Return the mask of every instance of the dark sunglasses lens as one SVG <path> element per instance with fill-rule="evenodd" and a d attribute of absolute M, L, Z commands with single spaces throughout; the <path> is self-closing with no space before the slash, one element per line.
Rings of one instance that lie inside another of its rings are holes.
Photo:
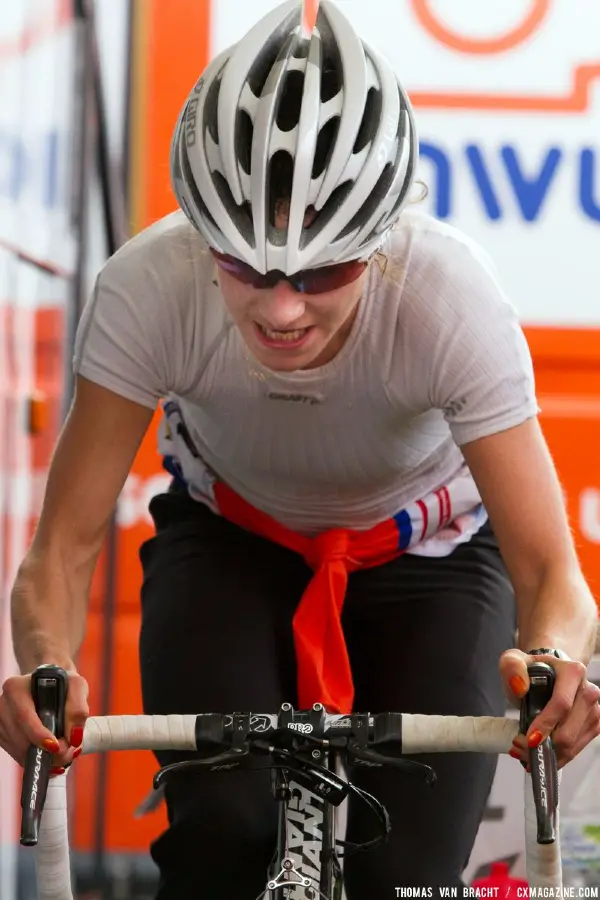
<path fill-rule="evenodd" d="M 338 289 L 356 280 L 366 270 L 367 262 L 353 261 L 347 262 L 305 271 L 298 276 L 299 285 L 297 289 L 309 294 L 315 294 L 324 293 Z"/>
<path fill-rule="evenodd" d="M 287 279 L 298 292 L 309 294 L 320 294 L 338 289 L 354 281 L 363 273 L 367 266 L 367 262 L 353 261 L 303 271 L 291 276 Z M 281 280 L 285 280 L 286 276 L 281 272 L 273 271 L 262 274 L 244 262 L 231 256 L 212 251 L 219 267 L 225 271 L 241 283 L 249 285 L 257 289 L 265 289 L 273 287 Z"/>
<path fill-rule="evenodd" d="M 242 283 L 251 285 L 255 287 L 259 287 L 265 276 L 262 275 L 250 266 L 242 261 L 230 256 L 215 253 L 214 255 L 220 268 Z"/>

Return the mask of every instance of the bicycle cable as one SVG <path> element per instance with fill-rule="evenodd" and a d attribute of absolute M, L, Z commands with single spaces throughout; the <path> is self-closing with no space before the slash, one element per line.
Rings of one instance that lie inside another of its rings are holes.
<path fill-rule="evenodd" d="M 344 853 L 340 855 L 340 859 L 351 855 L 356 852 L 362 852 L 374 850 L 386 841 L 391 830 L 391 821 L 386 808 L 369 793 L 349 782 L 351 790 L 354 793 L 368 805 L 378 818 L 381 826 L 381 833 L 375 837 L 367 841 L 360 843 L 353 842 L 340 839 L 336 839 L 336 845 L 344 848 Z"/>
<path fill-rule="evenodd" d="M 348 781 L 347 784 L 350 792 L 354 794 L 368 806 L 375 813 L 382 831 L 375 837 L 361 843 L 357 843 L 336 839 L 336 844 L 345 848 L 349 851 L 342 855 L 346 856 L 357 851 L 365 851 L 376 848 L 386 840 L 391 830 L 391 821 L 385 806 L 378 801 L 372 795 Z M 261 771 L 281 769 L 293 772 L 288 765 L 281 763 L 254 767 L 253 771 Z"/>

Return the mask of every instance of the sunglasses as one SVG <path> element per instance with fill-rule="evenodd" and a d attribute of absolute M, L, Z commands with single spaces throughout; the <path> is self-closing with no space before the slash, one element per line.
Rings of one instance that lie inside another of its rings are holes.
<path fill-rule="evenodd" d="M 246 263 L 232 256 L 220 253 L 212 249 L 210 250 L 218 266 L 238 281 L 257 289 L 268 289 L 274 287 L 280 280 L 285 280 L 299 293 L 314 295 L 330 292 L 342 287 L 358 279 L 367 267 L 368 262 L 355 260 L 313 269 L 302 270 L 291 275 L 286 275 L 281 271 L 275 270 L 262 274 Z"/>

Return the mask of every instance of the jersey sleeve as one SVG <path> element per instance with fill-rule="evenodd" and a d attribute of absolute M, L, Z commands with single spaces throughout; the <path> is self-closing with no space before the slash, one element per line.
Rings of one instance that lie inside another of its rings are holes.
<path fill-rule="evenodd" d="M 154 410 L 166 390 L 164 374 L 161 370 L 156 331 L 146 317 L 150 312 L 145 304 L 138 302 L 118 280 L 112 276 L 109 268 L 105 268 L 97 278 L 92 295 L 87 302 L 78 325 L 75 342 L 73 367 L 74 372 L 126 398 Z"/>
<path fill-rule="evenodd" d="M 423 310 L 423 325 L 428 334 L 427 342 L 431 354 L 429 362 L 429 398 L 433 407 L 441 410 L 458 446 L 523 423 L 538 414 L 532 359 L 516 310 L 504 295 L 494 268 L 484 251 L 476 244 L 441 238 L 451 243 L 423 274 L 429 290 L 433 290 L 433 299 Z"/>
<path fill-rule="evenodd" d="M 186 336 L 195 333 L 197 273 L 203 276 L 203 254 L 191 242 L 196 238 L 183 215 L 169 215 L 127 241 L 103 266 L 78 324 L 73 361 L 74 372 L 126 398 L 152 409 L 170 392 L 181 387 Z"/>

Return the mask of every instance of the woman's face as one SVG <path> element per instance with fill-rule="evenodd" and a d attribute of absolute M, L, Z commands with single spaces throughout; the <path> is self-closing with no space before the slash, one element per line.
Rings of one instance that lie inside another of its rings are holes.
<path fill-rule="evenodd" d="M 289 282 L 282 280 L 272 288 L 258 289 L 239 281 L 232 275 L 217 266 L 220 288 L 227 308 L 251 353 L 264 366 L 273 370 L 288 371 L 313 368 L 324 365 L 338 354 L 348 337 L 358 308 L 358 303 L 363 291 L 366 272 L 362 273 L 357 280 L 327 293 L 310 295 L 297 292 Z"/>
<path fill-rule="evenodd" d="M 273 287 L 261 290 L 243 283 L 218 265 L 219 281 L 224 301 L 247 346 L 258 362 L 273 370 L 286 371 L 315 368 L 326 364 L 339 353 L 350 333 L 364 287 L 367 270 L 362 271 L 357 279 L 341 287 L 318 294 L 307 294 L 296 291 L 290 282 L 282 280 Z M 287 226 L 289 218 L 289 200 L 282 199 L 277 202 L 274 215 L 276 227 L 283 229 Z M 314 220 L 316 212 L 310 209 L 305 212 L 304 224 L 307 228 Z"/>

